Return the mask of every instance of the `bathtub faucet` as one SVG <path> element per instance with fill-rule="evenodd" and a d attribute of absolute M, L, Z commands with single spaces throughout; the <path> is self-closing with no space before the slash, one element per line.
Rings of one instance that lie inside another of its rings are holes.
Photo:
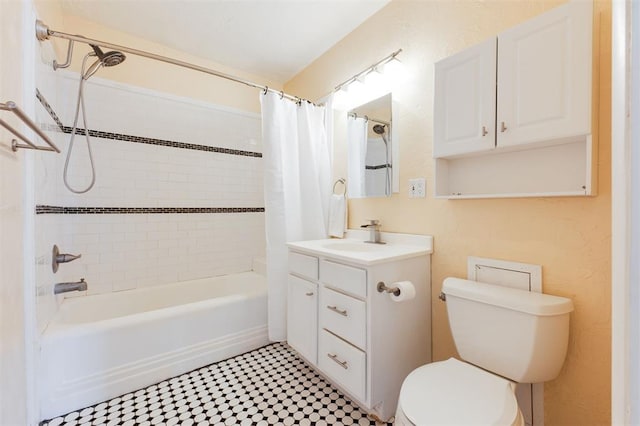
<path fill-rule="evenodd" d="M 56 283 L 54 286 L 54 294 L 58 294 L 73 291 L 87 291 L 87 284 L 83 278 L 78 282 L 70 282 Z"/>

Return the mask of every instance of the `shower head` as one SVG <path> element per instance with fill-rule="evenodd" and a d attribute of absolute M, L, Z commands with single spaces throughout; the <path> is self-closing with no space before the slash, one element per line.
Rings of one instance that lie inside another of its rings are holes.
<path fill-rule="evenodd" d="M 99 46 L 94 45 L 90 45 L 93 49 L 96 55 L 99 59 L 103 66 L 108 67 L 118 65 L 124 61 L 126 57 L 122 52 L 116 51 L 110 51 L 105 53 L 101 50 Z"/>
<path fill-rule="evenodd" d="M 381 135 L 384 143 L 386 146 L 388 143 L 387 138 L 385 134 L 386 132 L 386 125 L 380 124 L 375 124 L 372 129 L 375 133 Z"/>
<path fill-rule="evenodd" d="M 104 53 L 98 46 L 94 45 L 90 45 L 94 52 L 87 53 L 83 62 L 83 70 L 84 68 L 84 61 L 90 56 L 97 56 L 98 58 L 94 63 L 90 65 L 86 72 L 82 72 L 82 78 L 86 80 L 96 73 L 102 66 L 109 67 L 117 65 L 123 62 L 127 58 L 122 52 L 116 51 L 111 51 Z"/>
<path fill-rule="evenodd" d="M 377 134 L 383 135 L 385 132 L 385 125 L 377 124 L 373 126 L 373 131 Z"/>

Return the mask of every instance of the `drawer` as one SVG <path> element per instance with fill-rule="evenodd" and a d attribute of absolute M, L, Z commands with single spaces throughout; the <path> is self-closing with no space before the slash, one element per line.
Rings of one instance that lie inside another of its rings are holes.
<path fill-rule="evenodd" d="M 288 259 L 289 261 L 289 271 L 304 277 L 314 280 L 318 280 L 318 258 L 313 256 L 306 255 L 290 251 Z"/>
<path fill-rule="evenodd" d="M 327 288 L 321 288 L 320 301 L 320 327 L 328 330 L 348 341 L 363 350 L 366 350 L 366 304 L 365 302 L 337 292 Z"/>
<path fill-rule="evenodd" d="M 321 370 L 355 397 L 364 402 L 366 395 L 366 354 L 362 351 L 344 341 L 325 330 L 321 330 L 318 351 L 318 364 Z"/>
<path fill-rule="evenodd" d="M 321 264 L 320 277 L 322 282 L 329 286 L 336 288 L 359 297 L 366 298 L 367 290 L 366 280 L 367 282 L 366 270 L 324 260 Z"/>

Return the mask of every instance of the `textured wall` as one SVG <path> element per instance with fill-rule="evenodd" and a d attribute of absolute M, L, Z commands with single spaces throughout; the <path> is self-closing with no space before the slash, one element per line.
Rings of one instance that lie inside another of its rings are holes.
<path fill-rule="evenodd" d="M 394 100 L 399 110 L 395 125 L 399 131 L 400 155 L 400 192 L 389 199 L 350 200 L 349 227 L 356 227 L 370 217 L 381 219 L 384 231 L 429 234 L 435 236 L 435 251 L 433 255 L 433 353 L 435 360 L 444 359 L 455 354 L 443 304 L 435 297 L 440 291 L 443 279 L 448 276 L 466 277 L 466 259 L 470 255 L 511 260 L 543 265 L 543 291 L 572 298 L 576 307 L 571 319 L 571 330 L 568 358 L 558 379 L 545 384 L 545 421 L 547 425 L 596 425 L 610 422 L 610 113 L 610 3 L 606 1 L 595 3 L 595 43 L 600 52 L 595 71 L 594 98 L 600 101 L 595 112 L 594 136 L 599 136 L 598 196 L 585 198 L 500 199 L 478 200 L 437 200 L 433 198 L 434 162 L 431 157 L 433 125 L 433 63 L 500 32 L 562 2 L 526 1 L 411 1 L 394 0 L 301 73 L 284 86 L 288 93 L 315 99 L 325 95 L 337 84 L 398 48 L 404 48 L 401 58 L 409 75 L 394 87 Z M 427 199 L 408 199 L 407 179 L 421 176 L 427 177 Z M 344 136 L 336 139 L 336 176 L 346 175 Z"/>

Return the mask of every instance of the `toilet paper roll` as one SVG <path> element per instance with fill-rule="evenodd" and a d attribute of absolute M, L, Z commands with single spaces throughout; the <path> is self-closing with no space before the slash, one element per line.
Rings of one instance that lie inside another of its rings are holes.
<path fill-rule="evenodd" d="M 391 299 L 395 302 L 402 302 L 406 301 L 411 300 L 415 297 L 416 293 L 415 287 L 412 282 L 408 281 L 399 281 L 401 282 L 396 282 L 391 285 L 392 288 L 396 287 L 400 290 L 400 294 L 396 296 L 392 293 L 390 293 Z"/>

